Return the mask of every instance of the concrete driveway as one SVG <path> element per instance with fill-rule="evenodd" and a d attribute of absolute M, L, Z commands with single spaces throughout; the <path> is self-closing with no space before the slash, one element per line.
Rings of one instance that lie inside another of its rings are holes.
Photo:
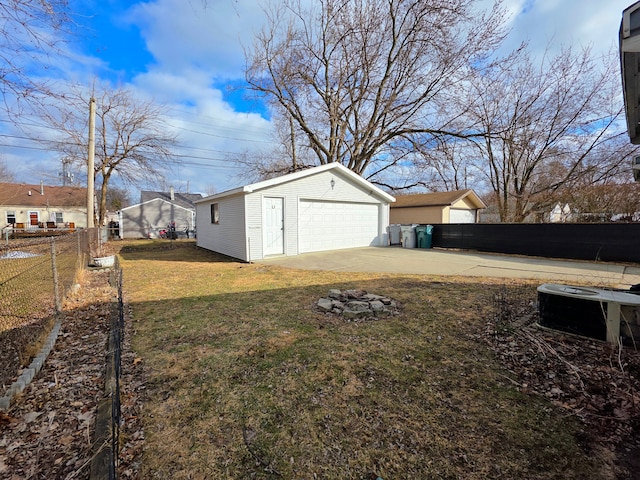
<path fill-rule="evenodd" d="M 399 247 L 365 247 L 359 248 L 310 253 L 294 256 L 279 256 L 260 260 L 256 263 L 278 265 L 298 269 L 355 272 L 390 273 L 473 276 L 509 278 L 536 279 L 547 282 L 576 283 L 586 283 L 617 288 L 628 288 L 632 285 L 640 283 L 640 265 L 626 265 L 598 262 L 549 259 L 535 257 L 513 256 L 471 252 L 450 251 L 435 249 L 411 249 Z"/>

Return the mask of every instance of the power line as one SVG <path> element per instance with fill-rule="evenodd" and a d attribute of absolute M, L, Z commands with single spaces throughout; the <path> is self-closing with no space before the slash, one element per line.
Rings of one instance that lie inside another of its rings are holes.
<path fill-rule="evenodd" d="M 272 141 L 233 137 L 209 132 L 205 132 L 178 126 L 169 122 L 164 122 L 169 126 L 173 128 L 198 134 L 222 139 L 264 144 L 269 145 L 275 145 L 276 143 Z M 42 128 L 59 132 L 58 128 L 46 125 L 24 122 L 15 122 L 4 119 L 0 119 L 0 122 L 9 123 L 21 127 L 33 127 Z M 18 139 L 37 141 L 39 140 L 30 137 L 5 135 L 0 134 L 0 135 Z M 197 122 L 191 122 L 185 121 L 185 123 L 192 123 L 196 125 L 204 125 Z M 184 148 L 199 148 L 197 147 L 190 147 L 185 145 Z M 226 152 L 230 154 L 234 152 Z"/>
<path fill-rule="evenodd" d="M 199 134 L 213 137 L 239 141 L 257 143 L 274 144 L 274 142 L 262 140 L 249 139 L 245 138 L 230 137 L 216 134 L 207 132 L 203 132 L 174 125 L 168 124 L 174 128 Z"/>
<path fill-rule="evenodd" d="M 7 147 L 11 148 L 28 149 L 33 150 L 48 151 L 52 151 L 50 150 L 52 149 L 44 147 L 40 147 L 21 145 L 20 145 L 0 143 L 0 147 Z"/>

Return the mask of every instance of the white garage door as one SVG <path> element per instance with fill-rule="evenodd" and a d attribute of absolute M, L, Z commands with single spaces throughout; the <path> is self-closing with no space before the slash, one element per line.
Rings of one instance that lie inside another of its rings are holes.
<path fill-rule="evenodd" d="M 450 223 L 475 223 L 476 219 L 476 210 L 458 209 L 450 209 Z"/>
<path fill-rule="evenodd" d="M 299 253 L 357 247 L 368 246 L 376 243 L 378 234 L 378 205 L 356 203 L 301 200 L 299 207 Z"/>

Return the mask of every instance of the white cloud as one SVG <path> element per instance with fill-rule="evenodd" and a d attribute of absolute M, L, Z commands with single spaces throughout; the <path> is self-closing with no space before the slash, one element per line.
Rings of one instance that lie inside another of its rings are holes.
<path fill-rule="evenodd" d="M 149 50 L 162 68 L 174 71 L 196 67 L 208 71 L 213 77 L 230 78 L 241 78 L 244 61 L 243 46 L 250 45 L 253 34 L 262 21 L 262 13 L 254 0 L 225 0 L 206 3 L 206 7 L 197 0 L 159 0 L 154 2 L 140 3 L 131 8 L 129 20 L 137 25 L 146 41 Z"/>
<path fill-rule="evenodd" d="M 523 40 L 528 40 L 533 50 L 540 52 L 552 41 L 555 49 L 564 46 L 590 46 L 594 52 L 604 53 L 612 47 L 617 47 L 618 41 L 618 33 L 622 12 L 634 0 L 568 0 L 514 0 L 508 3 L 511 12 L 517 12 L 513 18 L 511 24 L 513 30 L 510 39 L 510 44 L 515 45 Z"/>
<path fill-rule="evenodd" d="M 269 146 L 271 124 L 257 113 L 242 113 L 226 100 L 220 86 L 243 78 L 244 55 L 243 46 L 250 46 L 254 34 L 261 26 L 263 14 L 255 0 L 149 0 L 133 4 L 120 21 L 138 29 L 152 58 L 143 73 L 132 78 L 130 86 L 145 96 L 150 96 L 167 105 L 171 124 L 180 137 L 180 143 L 189 147 L 180 151 L 202 159 L 191 159 L 179 170 L 176 182 L 184 186 L 188 180 L 190 190 L 204 192 L 213 185 L 218 191 L 238 186 L 237 171 L 227 166 L 225 160 L 229 153 L 251 151 Z M 510 23 L 513 30 L 508 44 L 514 46 L 527 39 L 535 51 L 542 51 L 552 38 L 556 46 L 573 44 L 592 45 L 595 50 L 604 52 L 616 44 L 622 10 L 631 4 L 634 0 L 505 0 L 504 5 L 512 15 Z M 84 55 L 70 56 L 56 62 L 56 72 L 65 71 L 65 80 L 77 80 L 89 85 L 95 77 L 101 77 L 108 67 L 99 57 L 100 51 L 93 56 Z M 37 154 L 23 150 L 16 153 L 5 151 L 5 158 L 20 165 L 22 181 L 31 180 L 43 167 L 27 168 L 27 162 L 18 162 L 20 153 L 29 158 Z M 58 169 L 57 160 L 48 154 L 46 161 L 53 173 Z M 481 0 L 481 5 L 491 6 L 492 0 Z M 195 163 L 211 165 L 203 168 Z"/>
<path fill-rule="evenodd" d="M 127 20 L 138 27 L 154 60 L 145 73 L 136 76 L 131 83 L 139 90 L 150 94 L 157 100 L 169 106 L 170 123 L 179 135 L 180 143 L 189 146 L 179 152 L 205 158 L 185 158 L 176 181 L 184 185 L 188 180 L 190 190 L 204 192 L 213 186 L 219 191 L 238 186 L 237 169 L 227 160 L 230 154 L 269 148 L 271 140 L 269 122 L 256 113 L 249 114 L 235 111 L 216 84 L 243 79 L 244 55 L 243 46 L 250 45 L 254 32 L 261 27 L 262 13 L 253 0 L 228 0 L 201 2 L 197 0 L 158 0 L 153 2 L 139 3 L 130 9 Z M 203 167 L 194 164 L 208 164 L 216 167 Z"/>
<path fill-rule="evenodd" d="M 183 186 L 189 181 L 189 191 L 205 192 L 213 186 L 219 192 L 239 185 L 238 170 L 229 160 L 230 155 L 270 148 L 272 140 L 270 122 L 257 113 L 245 113 L 236 111 L 230 104 L 225 101 L 221 90 L 210 87 L 210 80 L 207 74 L 201 71 L 191 69 L 187 72 L 173 73 L 155 68 L 150 71 L 135 78 L 133 83 L 140 94 L 152 94 L 155 99 L 167 106 L 168 125 L 179 137 L 180 148 L 178 154 L 190 156 L 183 159 L 184 164 L 179 170 L 180 176 L 175 180 Z"/>

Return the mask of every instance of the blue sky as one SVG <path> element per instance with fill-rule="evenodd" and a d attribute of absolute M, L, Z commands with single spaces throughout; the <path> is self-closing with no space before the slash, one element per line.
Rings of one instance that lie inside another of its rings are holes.
<path fill-rule="evenodd" d="M 267 110 L 258 102 L 246 102 L 241 91 L 244 61 L 243 46 L 249 46 L 254 32 L 261 27 L 262 13 L 255 0 L 149 0 L 142 2 L 127 0 L 70 0 L 71 10 L 75 12 L 76 36 L 68 46 L 70 51 L 59 74 L 62 80 L 90 85 L 96 80 L 106 80 L 152 97 L 167 106 L 168 123 L 179 137 L 184 164 L 168 181 L 181 191 L 207 193 L 218 192 L 241 185 L 244 180 L 238 177 L 239 169 L 226 160 L 230 153 L 265 150 L 273 146 Z M 512 32 L 509 46 L 528 39 L 534 51 L 542 51 L 550 40 L 556 45 L 592 45 L 597 52 L 617 45 L 617 36 L 622 10 L 631 4 L 633 0 L 504 0 L 510 11 Z M 24 140 L 5 138 L 1 141 L 0 154 L 22 182 L 58 184 L 59 161 L 55 154 L 32 149 Z M 11 127 L 0 117 L 0 133 L 11 133 Z M 21 148 L 7 147 L 10 143 L 20 144 Z M 134 200 L 139 192 L 132 192 Z"/>

